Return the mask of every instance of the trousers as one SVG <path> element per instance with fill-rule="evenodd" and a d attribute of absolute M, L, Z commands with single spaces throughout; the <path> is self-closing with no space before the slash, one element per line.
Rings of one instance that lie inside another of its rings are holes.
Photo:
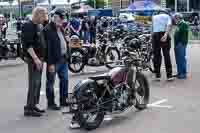
<path fill-rule="evenodd" d="M 28 63 L 28 89 L 27 104 L 26 106 L 31 107 L 35 107 L 36 104 L 39 104 L 40 97 L 41 83 L 42 74 L 42 70 L 39 70 L 37 69 L 35 64 L 31 61 L 29 62 Z"/>
<path fill-rule="evenodd" d="M 56 63 L 56 68 L 55 72 L 49 72 L 47 68 L 47 75 L 46 90 L 46 94 L 48 102 L 48 106 L 49 105 L 55 104 L 55 98 L 54 89 L 55 79 L 56 73 L 58 74 L 59 82 L 59 88 L 60 98 L 60 102 L 61 104 L 65 102 L 65 101 L 68 96 L 68 67 L 67 63 L 58 63 L 57 65 Z"/>
<path fill-rule="evenodd" d="M 160 41 L 164 34 L 164 32 L 160 32 L 158 33 L 153 33 L 152 39 L 153 47 L 153 54 L 154 58 L 153 61 L 155 73 L 158 76 L 160 76 L 160 70 L 162 62 L 162 58 L 161 49 L 164 57 L 165 66 L 167 75 L 168 78 L 172 76 L 172 67 L 170 54 L 171 44 L 171 40 L 169 36 L 166 42 L 162 42 Z"/>
<path fill-rule="evenodd" d="M 187 71 L 187 67 L 186 52 L 186 45 L 180 42 L 179 42 L 175 44 L 175 53 L 177 68 L 178 76 L 186 76 Z"/>

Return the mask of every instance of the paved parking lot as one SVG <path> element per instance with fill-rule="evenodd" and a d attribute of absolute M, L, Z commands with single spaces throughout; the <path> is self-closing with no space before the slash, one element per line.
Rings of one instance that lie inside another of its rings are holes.
<path fill-rule="evenodd" d="M 111 121 L 106 121 L 96 130 L 90 132 L 95 133 L 119 133 L 123 132 L 130 133 L 176 133 L 180 132 L 185 133 L 199 133 L 200 113 L 200 63 L 200 48 L 198 44 L 189 46 L 188 51 L 188 63 L 189 71 L 187 80 L 176 80 L 173 82 L 167 82 L 164 74 L 161 82 L 156 82 L 152 80 L 152 73 L 145 72 L 150 82 L 151 94 L 151 98 L 149 108 L 141 112 L 134 109 L 134 108 L 119 116 L 115 116 Z M 15 61 L 4 61 L 0 63 L 0 113 L 0 133 L 65 133 L 84 133 L 84 130 L 73 130 L 69 129 L 69 125 L 71 117 L 69 114 L 64 116 L 59 112 L 48 111 L 45 116 L 38 118 L 27 118 L 23 117 L 23 107 L 26 101 L 27 87 L 27 69 L 25 64 L 19 60 Z M 77 75 L 70 73 L 70 88 L 72 88 L 77 81 L 88 77 L 95 74 L 99 74 L 107 71 L 105 67 L 95 68 L 88 67 L 83 74 L 79 74 Z M 45 74 L 44 72 L 41 96 L 41 106 L 46 108 L 45 87 Z M 56 88 L 58 88 L 58 83 L 56 83 Z M 176 67 L 173 61 L 173 67 Z"/>

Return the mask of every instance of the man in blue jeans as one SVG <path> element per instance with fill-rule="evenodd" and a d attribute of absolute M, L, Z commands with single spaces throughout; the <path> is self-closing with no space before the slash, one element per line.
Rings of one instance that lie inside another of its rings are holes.
<path fill-rule="evenodd" d="M 177 12 L 174 16 L 174 19 L 177 25 L 177 28 L 175 32 L 175 53 L 177 68 L 177 78 L 182 79 L 186 79 L 187 77 L 187 68 L 186 53 L 186 49 L 188 42 L 188 36 L 189 28 L 188 24 L 184 21 L 183 16 L 182 14 L 178 13 Z"/>
<path fill-rule="evenodd" d="M 60 110 L 60 107 L 68 106 L 66 100 L 68 96 L 68 71 L 67 60 L 69 57 L 69 48 L 67 40 L 66 40 L 64 35 L 64 31 L 62 27 L 64 21 L 64 17 L 65 13 L 62 9 L 57 9 L 54 13 L 52 20 L 45 28 L 44 33 L 45 31 L 45 39 L 47 43 L 47 70 L 46 92 L 48 104 L 48 109 L 55 110 Z M 60 81 L 59 88 L 60 86 L 60 106 L 59 106 L 55 103 L 54 86 L 56 73 L 57 73 Z"/>

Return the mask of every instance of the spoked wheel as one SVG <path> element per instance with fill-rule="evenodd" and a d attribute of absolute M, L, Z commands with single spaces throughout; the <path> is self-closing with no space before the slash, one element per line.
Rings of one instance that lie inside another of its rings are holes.
<path fill-rule="evenodd" d="M 94 91 L 93 93 L 92 91 L 93 94 L 89 96 L 86 97 L 89 99 L 89 100 L 85 102 L 81 103 L 79 103 L 79 112 L 77 113 L 78 119 L 79 125 L 80 123 L 81 128 L 83 128 L 87 130 L 92 130 L 98 128 L 102 122 L 104 118 L 104 112 L 99 109 L 98 108 L 97 104 L 98 100 L 97 96 Z"/>
<path fill-rule="evenodd" d="M 150 94 L 149 89 L 149 85 L 147 80 L 145 76 L 141 73 L 137 73 L 136 77 L 135 86 L 135 92 L 136 90 L 135 94 L 136 102 L 135 106 L 138 110 L 142 110 L 146 108 L 148 103 L 149 103 L 149 94 L 150 96 L 149 92 Z"/>
<path fill-rule="evenodd" d="M 80 49 L 72 49 L 71 52 L 71 57 L 69 65 L 68 63 L 69 70 L 73 73 L 77 73 L 81 72 L 84 68 L 85 64 L 84 51 Z"/>
<path fill-rule="evenodd" d="M 120 52 L 115 48 L 111 48 L 107 50 L 109 51 L 106 52 L 106 67 L 110 69 L 114 68 L 117 64 L 118 65 L 120 58 Z"/>

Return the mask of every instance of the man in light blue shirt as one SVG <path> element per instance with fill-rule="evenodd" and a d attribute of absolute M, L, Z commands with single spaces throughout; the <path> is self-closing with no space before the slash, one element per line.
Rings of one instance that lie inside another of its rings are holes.
<path fill-rule="evenodd" d="M 153 21 L 153 25 L 152 30 L 153 30 L 152 39 L 154 55 L 153 64 L 154 62 L 154 68 L 156 79 L 157 80 L 159 81 L 161 77 L 161 73 L 160 70 L 162 62 L 161 48 L 162 50 L 163 56 L 164 56 L 167 79 L 169 81 L 173 80 L 172 75 L 172 67 L 170 55 L 171 41 L 171 37 L 170 39 L 169 33 L 171 29 L 172 21 L 170 16 L 164 12 L 160 12 L 160 14 L 153 16 L 152 21 Z"/>
<path fill-rule="evenodd" d="M 165 32 L 166 31 L 166 27 L 170 26 L 171 24 L 172 26 L 172 21 L 170 16 L 166 14 L 161 14 L 153 16 L 153 32 Z"/>

